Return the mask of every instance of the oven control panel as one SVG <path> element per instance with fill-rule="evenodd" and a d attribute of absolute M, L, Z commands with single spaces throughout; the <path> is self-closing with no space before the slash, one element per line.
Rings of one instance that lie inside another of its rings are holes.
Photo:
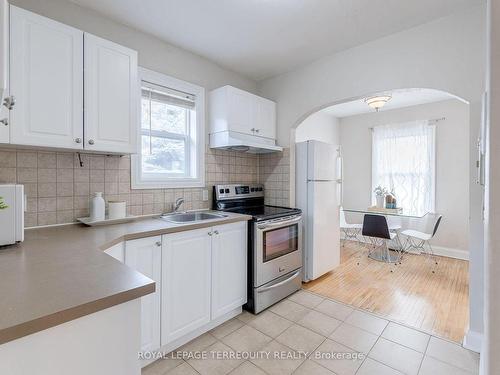
<path fill-rule="evenodd" d="M 226 184 L 224 185 L 215 185 L 214 189 L 217 200 L 230 199 L 248 198 L 255 197 L 264 197 L 264 186 L 261 184 Z"/>

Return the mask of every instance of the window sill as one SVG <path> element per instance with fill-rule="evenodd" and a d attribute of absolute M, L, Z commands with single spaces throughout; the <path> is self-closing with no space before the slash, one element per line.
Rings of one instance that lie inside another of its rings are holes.
<path fill-rule="evenodd" d="M 141 181 L 143 182 L 133 181 L 131 183 L 131 190 L 150 189 L 168 189 L 173 188 L 171 189 L 178 188 L 200 188 L 205 187 L 205 180 L 183 179 L 182 180 L 162 181 Z"/>

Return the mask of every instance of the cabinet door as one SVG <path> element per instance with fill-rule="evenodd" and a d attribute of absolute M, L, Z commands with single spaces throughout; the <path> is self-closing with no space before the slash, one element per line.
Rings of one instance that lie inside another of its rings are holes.
<path fill-rule="evenodd" d="M 9 52 L 8 54 L 9 45 L 8 40 L 9 42 L 8 34 L 9 36 L 9 19 L 8 15 L 9 11 L 9 5 L 7 0 L 0 0 L 0 106 L 5 94 L 7 90 L 8 76 L 8 60 Z"/>
<path fill-rule="evenodd" d="M 141 351 L 148 351 L 160 348 L 160 312 L 161 306 L 160 301 L 162 285 L 161 284 L 161 258 L 162 254 L 161 247 L 161 236 L 156 236 L 127 241 L 125 245 L 125 264 L 155 281 L 156 285 L 156 289 L 155 293 L 141 297 Z"/>
<path fill-rule="evenodd" d="M 122 153 L 135 153 L 137 147 L 136 143 L 139 119 L 138 118 L 139 99 L 138 94 L 138 77 L 137 52 L 104 39 L 85 33 L 84 43 L 85 47 L 85 57 L 84 62 L 85 74 L 84 78 L 85 94 L 85 149 L 89 150 Z"/>
<path fill-rule="evenodd" d="M 2 105 L 0 108 L 0 143 L 9 143 L 10 141 L 10 128 L 9 111 L 6 107 Z"/>
<path fill-rule="evenodd" d="M 8 81 L 9 38 L 9 3 L 5 0 L 0 0 L 0 143 L 10 143 L 10 126 L 9 111 L 6 106 L 3 105 L 4 97 L 9 96 Z"/>
<path fill-rule="evenodd" d="M 16 98 L 16 103 L 10 114 L 10 131 L 11 143 L 17 144 L 64 148 L 81 149 L 83 134 L 83 32 L 79 30 L 16 7 L 10 6 L 10 94 Z"/>
<path fill-rule="evenodd" d="M 252 94 L 236 88 L 228 86 L 227 98 L 228 118 L 229 130 L 246 134 L 255 135 L 256 109 L 256 102 Z"/>
<path fill-rule="evenodd" d="M 255 125 L 256 131 L 256 135 L 268 138 L 276 139 L 276 105 L 273 101 L 263 98 L 257 98 L 257 120 Z"/>
<path fill-rule="evenodd" d="M 241 306 L 246 303 L 247 299 L 247 222 L 239 222 L 213 227 L 212 258 L 212 319 L 215 319 L 236 308 Z"/>
<path fill-rule="evenodd" d="M 211 269 L 211 227 L 196 230 L 165 235 L 163 236 L 162 277 L 163 286 L 162 295 L 162 345 L 169 343 L 185 335 L 202 326 L 210 321 Z"/>

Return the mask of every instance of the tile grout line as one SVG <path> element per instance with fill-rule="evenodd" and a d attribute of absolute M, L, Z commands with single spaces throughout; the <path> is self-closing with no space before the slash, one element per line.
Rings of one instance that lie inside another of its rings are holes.
<path fill-rule="evenodd" d="M 305 289 L 300 289 L 306 292 L 324 298 L 325 300 L 329 300 L 336 303 L 352 308 L 353 310 L 365 313 L 381 319 L 383 319 L 395 324 L 408 328 L 435 338 L 440 339 L 463 348 L 470 351 L 470 350 L 463 347 L 463 344 L 435 334 L 431 332 L 423 330 L 422 329 L 410 326 L 405 323 L 398 321 L 392 319 L 381 315 L 371 311 L 367 310 L 351 305 L 349 305 L 331 298 Z"/>

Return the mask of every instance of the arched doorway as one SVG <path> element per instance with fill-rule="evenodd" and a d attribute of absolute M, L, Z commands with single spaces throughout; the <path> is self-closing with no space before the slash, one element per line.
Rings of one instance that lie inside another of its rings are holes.
<path fill-rule="evenodd" d="M 443 225 L 439 233 L 440 237 L 437 243 L 442 255 L 458 258 L 468 258 L 469 231 L 469 182 L 470 178 L 469 131 L 470 122 L 469 107 L 467 102 L 455 96 L 438 90 L 422 89 L 404 89 L 372 94 L 357 98 L 338 101 L 330 105 L 326 105 L 309 113 L 294 125 L 291 131 L 291 174 L 290 197 L 293 206 L 294 198 L 295 163 L 293 145 L 296 141 L 316 140 L 343 145 L 343 156 L 351 158 L 348 163 L 344 162 L 346 178 L 344 190 L 349 190 L 348 204 L 353 207 L 358 197 L 358 206 L 368 207 L 372 202 L 372 172 L 371 149 L 372 136 L 370 129 L 379 125 L 423 119 L 439 122 L 439 130 L 436 137 L 436 189 L 437 211 L 443 211 L 449 219 L 447 226 Z M 461 342 L 467 328 L 469 311 L 468 300 L 461 301 L 462 321 L 448 338 Z M 377 113 L 366 105 L 364 98 L 389 93 L 395 100 Z M 468 292 L 468 270 L 463 261 L 452 261 L 447 267 L 460 267 L 461 277 L 453 283 L 462 285 Z M 443 324 L 436 321 L 417 327 L 444 336 L 449 328 L 431 330 L 428 326 Z M 342 302 L 357 303 L 356 307 L 364 307 L 374 302 L 361 303 L 354 300 L 355 291 L 350 290 Z M 433 315 L 432 310 L 425 310 L 424 304 L 436 305 L 436 301 L 424 300 L 415 302 L 415 296 L 412 296 L 414 303 L 423 305 L 419 308 L 427 314 Z M 461 204 L 457 207 L 453 193 L 457 193 Z M 452 299 L 463 298 L 460 290 Z M 393 309 L 394 314 L 390 318 L 402 312 Z M 360 289 L 358 293 L 366 295 L 366 291 Z M 454 168 L 452 163 L 458 163 L 460 167 Z M 457 171 L 457 176 L 451 177 L 452 172 Z M 317 286 L 316 291 L 326 289 Z M 463 253 L 453 251 L 463 249 Z M 430 293 L 428 297 L 433 297 L 435 293 Z M 334 282 L 330 287 L 336 287 Z M 409 318 L 404 322 L 409 324 Z M 458 214 L 453 210 L 458 209 Z M 337 278 L 337 283 L 342 281 Z"/>

